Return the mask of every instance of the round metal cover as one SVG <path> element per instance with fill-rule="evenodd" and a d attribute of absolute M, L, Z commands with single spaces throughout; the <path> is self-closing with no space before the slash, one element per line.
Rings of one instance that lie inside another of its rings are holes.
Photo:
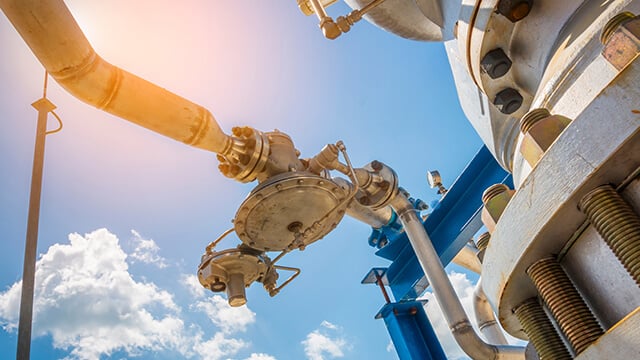
<path fill-rule="evenodd" d="M 305 172 L 292 172 L 277 175 L 261 184 L 253 190 L 241 205 L 236 215 L 234 223 L 236 233 L 243 243 L 255 249 L 266 251 L 281 251 L 286 249 L 301 248 L 323 237 L 336 226 L 344 215 L 344 211 L 347 205 L 345 201 L 350 188 L 344 189 L 329 179 Z"/>
<path fill-rule="evenodd" d="M 243 275 L 246 287 L 263 276 L 267 268 L 265 256 L 254 250 L 250 249 L 241 249 L 235 248 L 212 253 L 206 257 L 199 267 L 198 276 L 200 283 L 204 286 L 208 288 L 210 284 L 215 283 L 216 280 L 224 282 L 228 281 L 228 276 L 237 273 Z"/>

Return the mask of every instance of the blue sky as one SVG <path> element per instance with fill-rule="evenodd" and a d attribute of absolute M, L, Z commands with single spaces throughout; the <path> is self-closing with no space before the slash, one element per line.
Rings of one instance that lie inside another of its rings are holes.
<path fill-rule="evenodd" d="M 270 360 L 275 359 L 395 359 L 383 321 L 372 319 L 384 302 L 377 288 L 359 283 L 371 267 L 388 265 L 366 244 L 370 228 L 347 217 L 332 233 L 303 251 L 287 255 L 280 264 L 303 268 L 300 277 L 273 299 L 257 284 L 247 290 L 248 307 L 230 310 L 223 299 L 194 285 L 193 278 L 205 245 L 227 229 L 241 201 L 255 184 L 239 184 L 219 174 L 215 155 L 168 139 L 87 106 L 51 83 L 48 93 L 65 125 L 62 132 L 48 137 L 41 213 L 33 358 L 189 358 Z M 75 1 L 66 2 L 97 52 L 107 60 L 208 108 L 227 132 L 235 125 L 248 125 L 264 131 L 278 129 L 289 134 L 304 157 L 311 157 L 326 144 L 344 140 L 354 165 L 361 166 L 376 158 L 396 169 L 402 186 L 428 203 L 437 196 L 427 185 L 425 171 L 437 168 L 448 186 L 482 145 L 460 109 L 443 46 L 400 39 L 363 21 L 336 41 L 323 39 L 315 18 L 302 16 L 294 1 Z M 29 105 L 41 96 L 43 69 L 5 17 L 0 17 L 0 125 L 0 229 L 3 243 L 0 259 L 0 354 L 15 353 L 18 286 L 21 276 L 36 113 Z M 472 283 L 463 272 L 452 276 L 466 303 Z M 435 308 L 429 310 L 437 329 L 445 331 Z M 346 5 L 337 5 L 328 9 L 335 16 L 347 13 Z M 445 344 L 452 357 L 462 356 L 447 337 Z M 239 241 L 232 235 L 219 246 L 234 247 Z"/>

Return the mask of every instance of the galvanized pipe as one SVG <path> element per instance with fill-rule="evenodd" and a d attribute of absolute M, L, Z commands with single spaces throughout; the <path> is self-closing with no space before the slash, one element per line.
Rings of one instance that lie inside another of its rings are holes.
<path fill-rule="evenodd" d="M 514 309 L 514 312 L 519 321 L 521 326 L 536 350 L 540 360 L 570 360 L 572 357 L 560 336 L 551 322 L 542 306 L 536 297 L 527 300 Z"/>
<path fill-rule="evenodd" d="M 454 337 L 465 353 L 475 359 L 507 359 L 520 360 L 524 359 L 525 347 L 502 345 L 491 345 L 483 341 L 474 330 L 448 278 L 441 261 L 426 231 L 415 210 L 403 194 L 397 196 L 391 201 L 391 205 L 400 218 L 420 264 L 431 286 Z"/>
<path fill-rule="evenodd" d="M 128 72 L 106 62 L 96 53 L 62 0 L 0 0 L 0 7 L 35 55 L 45 68 L 58 83 L 77 98 L 91 105 L 156 132 L 193 146 L 223 154 L 229 151 L 232 145 L 231 137 L 224 134 L 210 112 L 206 109 Z"/>
<path fill-rule="evenodd" d="M 531 278 L 548 308 L 576 353 L 579 354 L 604 334 L 600 325 L 564 270 L 554 257 L 549 257 L 536 262 L 528 268 L 527 272 Z"/>
<path fill-rule="evenodd" d="M 578 206 L 586 215 L 591 223 L 638 285 L 640 285 L 640 217 L 618 192 L 611 185 L 605 185 L 596 188 L 582 198 Z"/>
<path fill-rule="evenodd" d="M 480 331 L 488 343 L 499 345 L 509 345 L 502 330 L 495 317 L 493 310 L 490 305 L 482 288 L 482 277 L 478 281 L 474 291 L 474 300 L 473 302 L 476 319 L 476 323 Z"/>

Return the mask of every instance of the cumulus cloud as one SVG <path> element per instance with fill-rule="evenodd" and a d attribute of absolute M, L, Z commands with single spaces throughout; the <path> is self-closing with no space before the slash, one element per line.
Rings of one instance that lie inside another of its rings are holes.
<path fill-rule="evenodd" d="M 245 360 L 276 360 L 276 358 L 270 355 L 262 353 L 253 353 Z"/>
<path fill-rule="evenodd" d="M 135 230 L 130 230 L 134 237 L 132 240 L 134 247 L 134 249 L 130 256 L 133 261 L 142 263 L 155 265 L 159 268 L 163 268 L 167 267 L 166 259 L 158 254 L 160 249 L 153 239 L 145 239 Z"/>
<path fill-rule="evenodd" d="M 215 295 L 202 301 L 198 301 L 195 305 L 195 308 L 205 313 L 209 318 L 213 324 L 220 328 L 223 332 L 228 334 L 232 333 L 245 331 L 247 326 L 255 321 L 255 313 L 250 310 L 247 306 L 235 307 L 231 307 L 228 303 L 226 299 L 219 295 Z"/>
<path fill-rule="evenodd" d="M 220 296 L 201 301 L 200 309 L 211 318 L 228 320 L 229 324 L 213 322 L 221 330 L 212 335 L 206 335 L 196 324 L 184 324 L 181 307 L 175 303 L 172 294 L 149 282 L 138 281 L 130 274 L 127 262 L 127 255 L 121 248 L 117 237 L 104 228 L 85 235 L 70 234 L 68 244 L 55 244 L 37 261 L 34 306 L 34 337 L 50 335 L 55 348 L 69 351 L 69 357 L 76 359 L 95 359 L 121 351 L 134 356 L 146 351 L 160 351 L 179 354 L 183 358 L 199 358 L 217 360 L 233 356 L 249 345 L 246 341 L 231 337 L 234 332 L 243 330 L 255 320 L 255 314 L 245 307 L 235 313 Z M 21 282 L 17 282 L 4 292 L 0 292 L 0 322 L 5 331 L 15 331 L 17 326 L 21 287 Z"/>
<path fill-rule="evenodd" d="M 349 346 L 346 340 L 338 334 L 340 329 L 335 325 L 327 321 L 323 321 L 320 327 L 307 335 L 306 339 L 302 341 L 307 358 L 311 360 L 323 360 L 327 358 L 338 358 L 344 356 L 344 352 Z"/>
<path fill-rule="evenodd" d="M 181 277 L 182 284 L 184 285 L 191 295 L 193 297 L 197 299 L 205 297 L 207 293 L 204 288 L 200 283 L 196 275 L 192 274 L 183 274 Z"/>

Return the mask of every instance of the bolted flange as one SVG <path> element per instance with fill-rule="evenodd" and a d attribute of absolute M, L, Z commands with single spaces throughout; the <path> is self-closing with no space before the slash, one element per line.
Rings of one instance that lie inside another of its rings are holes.
<path fill-rule="evenodd" d="M 533 4 L 533 0 L 501 0 L 497 6 L 497 12 L 504 16 L 512 22 L 514 23 L 523 19 L 528 15 L 530 11 Z"/>

